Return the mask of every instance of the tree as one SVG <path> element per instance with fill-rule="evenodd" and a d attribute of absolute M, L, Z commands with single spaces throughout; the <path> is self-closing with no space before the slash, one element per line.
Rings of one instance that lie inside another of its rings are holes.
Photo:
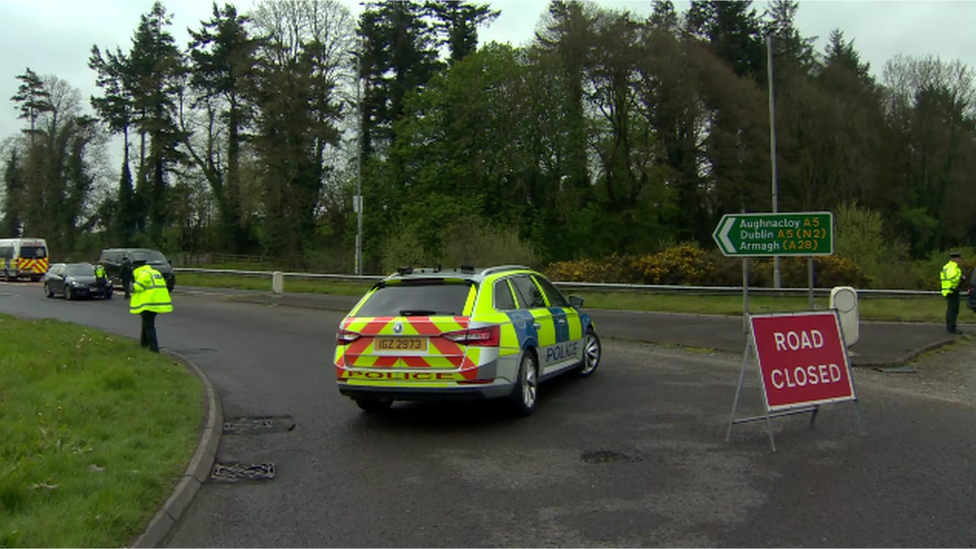
<path fill-rule="evenodd" d="M 383 150 L 396 140 L 394 125 L 403 111 L 407 95 L 423 87 L 439 69 L 434 29 L 426 18 L 427 10 L 423 4 L 411 1 L 397 2 L 368 2 L 360 20 L 359 33 L 363 42 L 359 76 L 364 80 L 365 88 L 362 106 L 364 155 L 369 156 L 376 148 Z"/>
<path fill-rule="evenodd" d="M 5 167 L 3 180 L 5 189 L 3 205 L 3 217 L 0 226 L 0 233 L 8 237 L 19 237 L 22 220 L 21 204 L 23 184 L 17 148 L 11 148 L 10 155 Z"/>
<path fill-rule="evenodd" d="M 544 27 L 536 36 L 538 47 L 559 61 L 561 70 L 557 82 L 564 88 L 565 100 L 562 108 L 565 118 L 565 149 L 558 155 L 565 160 L 562 169 L 567 177 L 569 185 L 583 193 L 590 185 L 586 146 L 587 131 L 584 110 L 584 85 L 585 73 L 592 61 L 593 42 L 592 27 L 595 15 L 593 5 L 557 0 L 552 0 L 543 23 Z"/>
<path fill-rule="evenodd" d="M 265 217 L 263 231 L 265 247 L 296 264 L 304 261 L 305 250 L 312 241 L 326 167 L 324 162 L 327 151 L 339 144 L 342 101 L 337 89 L 349 75 L 349 57 L 353 36 L 352 21 L 347 8 L 332 0 L 309 2 L 261 2 L 252 16 L 262 44 L 258 51 L 259 70 L 252 100 L 260 107 L 255 122 L 254 142 Z"/>
<path fill-rule="evenodd" d="M 765 30 L 765 34 L 773 37 L 773 41 L 776 72 L 774 78 L 783 73 L 784 68 L 788 71 L 796 71 L 807 76 L 816 66 L 816 57 L 813 46 L 817 37 L 803 37 L 795 24 L 795 19 L 800 5 L 798 0 L 774 0 L 767 6 Z"/>
<path fill-rule="evenodd" d="M 108 52 L 104 58 L 97 45 L 93 45 L 89 59 L 88 67 L 97 72 L 96 83 L 105 93 L 102 97 L 91 96 L 90 101 L 94 110 L 112 133 L 121 133 L 123 137 L 123 156 L 118 189 L 114 200 L 106 203 L 111 206 L 103 207 L 103 215 L 111 212 L 114 235 L 122 245 L 131 245 L 137 228 L 145 216 L 135 199 L 130 164 L 129 131 L 133 123 L 134 99 L 137 84 L 134 80 L 132 67 L 129 58 L 118 47 L 114 53 Z M 139 168 L 141 174 L 144 159 L 144 146 Z"/>
<path fill-rule="evenodd" d="M 648 21 L 649 26 L 676 34 L 678 29 L 679 21 L 678 15 L 671 0 L 653 0 L 652 5 L 652 13 Z"/>
<path fill-rule="evenodd" d="M 692 0 L 687 16 L 688 29 L 695 35 L 708 41 L 715 54 L 722 59 L 729 63 L 736 75 L 760 82 L 765 78 L 765 54 L 759 18 L 751 4 L 751 0 Z"/>
<path fill-rule="evenodd" d="M 970 174 L 976 169 L 976 89 L 973 70 L 959 62 L 945 62 L 935 57 L 915 58 L 897 56 L 885 65 L 884 78 L 888 92 L 886 114 L 891 130 L 885 147 L 891 155 L 883 173 L 890 183 L 890 195 L 899 200 L 898 227 L 913 245 L 912 252 L 917 257 L 927 251 L 960 244 L 973 231 L 974 223 L 969 215 L 973 208 L 971 192 L 967 191 Z"/>
<path fill-rule="evenodd" d="M 12 101 L 19 104 L 18 108 L 20 112 L 19 118 L 28 120 L 30 124 L 29 130 L 25 130 L 31 137 L 32 144 L 36 130 L 36 121 L 42 113 L 50 111 L 49 92 L 45 89 L 40 77 L 29 68 L 26 68 L 25 73 L 16 77 L 21 83 L 16 94 L 11 97 Z"/>
<path fill-rule="evenodd" d="M 448 46 L 450 54 L 449 59 L 452 64 L 463 59 L 477 49 L 478 41 L 477 27 L 482 25 L 489 24 L 500 15 L 500 10 L 491 10 L 488 4 L 472 4 L 458 0 L 444 0 L 440 1 L 428 1 L 426 5 L 427 9 L 434 18 L 434 28 L 441 38 L 441 43 Z"/>
<path fill-rule="evenodd" d="M 199 31 L 189 31 L 192 39 L 188 47 L 190 54 L 191 87 L 199 96 L 193 106 L 199 107 L 206 102 L 208 115 L 205 151 L 197 151 L 189 133 L 181 123 L 184 146 L 209 183 L 217 204 L 226 245 L 235 252 L 243 252 L 246 245 L 247 229 L 241 205 L 241 186 L 240 173 L 242 132 L 249 124 L 254 113 L 247 96 L 254 84 L 255 56 L 259 43 L 249 35 L 246 26 L 249 18 L 238 15 L 235 6 L 226 3 L 221 10 L 214 2 L 212 19 L 204 23 Z M 218 122 L 227 129 L 226 146 L 226 160 L 222 163 L 217 142 Z"/>
<path fill-rule="evenodd" d="M 140 164 L 136 186 L 137 201 L 141 207 L 138 218 L 141 225 L 148 220 L 148 235 L 151 240 L 159 242 L 166 219 L 166 192 L 168 176 L 175 164 L 183 159 L 183 154 L 178 148 L 183 139 L 176 123 L 177 110 L 176 99 L 180 94 L 185 74 L 183 57 L 172 35 L 164 28 L 172 24 L 170 16 L 161 2 L 157 0 L 149 12 L 141 16 L 139 25 L 132 39 L 132 47 L 128 56 L 127 72 L 134 82 L 133 101 L 134 122 L 140 133 Z M 147 138 L 149 150 L 146 155 Z"/>
<path fill-rule="evenodd" d="M 71 250 L 75 243 L 78 222 L 87 205 L 94 178 L 92 167 L 92 149 L 100 145 L 100 132 L 94 119 L 80 114 L 81 97 L 79 91 L 65 81 L 53 76 L 35 76 L 31 94 L 25 94 L 23 101 L 29 101 L 30 95 L 44 98 L 44 106 L 31 121 L 30 138 L 15 145 L 6 174 L 9 201 L 6 213 L 7 222 L 12 225 L 16 223 L 24 233 L 43 236 L 60 249 Z"/>

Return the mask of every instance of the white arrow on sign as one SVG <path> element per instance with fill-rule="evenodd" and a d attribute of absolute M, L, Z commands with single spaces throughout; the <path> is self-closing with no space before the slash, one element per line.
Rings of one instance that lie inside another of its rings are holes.
<path fill-rule="evenodd" d="M 724 246 L 728 251 L 733 253 L 737 251 L 733 244 L 728 237 L 729 232 L 735 224 L 736 218 L 734 217 L 728 217 L 723 223 L 719 231 L 719 238 Z"/>

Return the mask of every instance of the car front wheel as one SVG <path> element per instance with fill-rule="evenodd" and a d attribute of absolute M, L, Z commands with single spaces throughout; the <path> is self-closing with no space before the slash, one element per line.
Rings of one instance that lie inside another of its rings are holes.
<path fill-rule="evenodd" d="M 69 285 L 65 285 L 64 292 L 64 299 L 69 301 L 73 299 L 72 291 L 70 286 Z"/>
<path fill-rule="evenodd" d="M 538 370 L 536 360 L 534 355 L 531 351 L 525 350 L 520 359 L 519 368 L 516 385 L 510 398 L 511 407 L 516 414 L 520 416 L 528 416 L 534 411 L 536 404 L 538 392 Z"/>
<path fill-rule="evenodd" d="M 581 377 L 588 377 L 594 373 L 599 366 L 602 355 L 602 349 L 600 340 L 593 328 L 589 328 L 584 339 L 583 352 L 583 357 L 579 368 L 576 374 Z"/>

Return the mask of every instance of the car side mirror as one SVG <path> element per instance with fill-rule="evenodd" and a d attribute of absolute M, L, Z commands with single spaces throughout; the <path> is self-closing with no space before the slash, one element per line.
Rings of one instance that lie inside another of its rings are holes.
<path fill-rule="evenodd" d="M 577 296 L 569 296 L 569 301 L 571 306 L 575 308 L 582 308 L 584 303 L 584 298 Z"/>

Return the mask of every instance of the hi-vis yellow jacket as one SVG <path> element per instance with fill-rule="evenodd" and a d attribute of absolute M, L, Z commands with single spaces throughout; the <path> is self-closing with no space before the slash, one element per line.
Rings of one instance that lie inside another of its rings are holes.
<path fill-rule="evenodd" d="M 172 312 L 172 304 L 163 275 L 148 265 L 143 265 L 133 271 L 132 295 L 130 301 L 130 314 L 139 314 L 144 311 L 149 311 L 159 313 L 167 313 Z"/>
<path fill-rule="evenodd" d="M 940 275 L 942 296 L 947 296 L 958 288 L 961 282 L 962 272 L 959 266 L 954 260 L 950 260 L 942 269 Z"/>

